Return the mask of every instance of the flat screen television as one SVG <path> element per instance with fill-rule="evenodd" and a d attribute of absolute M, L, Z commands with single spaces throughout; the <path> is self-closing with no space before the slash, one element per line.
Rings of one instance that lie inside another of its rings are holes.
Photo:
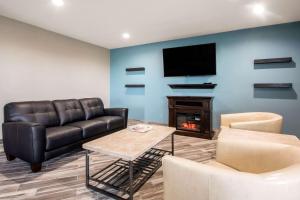
<path fill-rule="evenodd" d="M 189 46 L 180 47 L 163 49 L 164 77 L 178 76 L 191 76 L 212 75 L 216 75 L 216 43 L 208 43 L 210 44 L 205 44 Z"/>

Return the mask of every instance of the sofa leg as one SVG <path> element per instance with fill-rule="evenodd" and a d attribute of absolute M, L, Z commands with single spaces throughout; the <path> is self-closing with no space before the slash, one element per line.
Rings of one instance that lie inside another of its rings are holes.
<path fill-rule="evenodd" d="M 11 155 L 7 153 L 6 152 L 6 157 L 8 161 L 11 161 L 15 159 L 16 157 Z"/>
<path fill-rule="evenodd" d="M 33 173 L 39 172 L 41 170 L 42 166 L 42 164 L 40 163 L 36 164 L 31 164 L 31 169 Z"/>

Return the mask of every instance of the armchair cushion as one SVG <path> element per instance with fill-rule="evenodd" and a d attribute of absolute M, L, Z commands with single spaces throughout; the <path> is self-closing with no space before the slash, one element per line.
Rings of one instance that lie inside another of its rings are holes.
<path fill-rule="evenodd" d="M 214 160 L 210 160 L 206 163 L 204 164 L 210 166 L 211 166 L 222 169 L 233 171 L 239 171 L 226 165 L 221 163 Z"/>
<path fill-rule="evenodd" d="M 75 142 L 79 141 L 83 138 L 82 137 L 81 129 L 77 127 L 67 126 L 60 126 L 58 127 L 47 128 L 46 131 L 46 149 L 47 151 L 61 147 L 65 145 L 71 144 Z"/>

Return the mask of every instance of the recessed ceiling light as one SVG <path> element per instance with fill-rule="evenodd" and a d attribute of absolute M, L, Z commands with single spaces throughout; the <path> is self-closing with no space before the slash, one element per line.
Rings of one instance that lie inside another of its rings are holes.
<path fill-rule="evenodd" d="M 261 15 L 260 16 L 264 14 L 265 10 L 265 7 L 261 4 L 257 4 L 253 5 L 253 13 L 257 15 Z"/>
<path fill-rule="evenodd" d="M 62 0 L 52 0 L 52 2 L 55 6 L 60 7 L 64 5 L 64 1 Z"/>
<path fill-rule="evenodd" d="M 129 39 L 130 38 L 130 34 L 128 33 L 123 33 L 122 36 L 124 39 Z"/>

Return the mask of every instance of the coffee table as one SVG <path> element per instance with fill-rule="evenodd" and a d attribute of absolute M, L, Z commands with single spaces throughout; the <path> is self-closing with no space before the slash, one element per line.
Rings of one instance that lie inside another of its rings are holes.
<path fill-rule="evenodd" d="M 86 149 L 86 186 L 89 188 L 116 199 L 133 199 L 133 194 L 161 167 L 161 158 L 165 155 L 174 155 L 174 136 L 175 128 L 164 126 L 152 125 L 153 129 L 148 132 L 144 133 L 133 132 L 125 129 L 83 144 L 83 148 Z M 95 152 L 117 157 L 117 160 L 99 171 L 96 172 L 90 176 L 89 161 L 89 157 L 91 152 Z M 153 147 L 163 140 L 169 136 L 171 136 L 171 151 L 155 148 Z"/>

